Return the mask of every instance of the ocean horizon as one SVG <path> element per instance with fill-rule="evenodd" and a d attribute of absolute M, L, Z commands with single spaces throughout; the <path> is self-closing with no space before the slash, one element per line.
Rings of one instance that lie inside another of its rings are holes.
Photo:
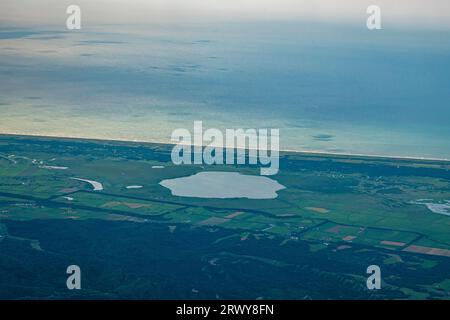
<path fill-rule="evenodd" d="M 450 81 L 450 32 L 439 30 L 413 30 L 398 28 L 376 32 L 352 25 L 295 21 L 254 22 L 178 25 L 122 25 L 93 26 L 74 32 L 52 27 L 31 27 L 3 26 L 0 32 L 0 72 L 5 75 L 0 80 L 0 133 L 169 143 L 172 130 L 179 128 L 192 129 L 194 121 L 201 120 L 206 128 L 280 128 L 280 149 L 292 151 L 416 158 L 450 159 L 449 125 L 450 113 L 445 102 L 450 100 L 448 85 Z"/>

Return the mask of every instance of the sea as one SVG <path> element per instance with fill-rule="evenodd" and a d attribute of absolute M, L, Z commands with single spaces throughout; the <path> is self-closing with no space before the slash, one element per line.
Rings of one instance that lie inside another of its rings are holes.
<path fill-rule="evenodd" d="M 0 133 L 158 142 L 169 142 L 173 129 L 182 128 L 192 130 L 194 121 L 202 121 L 204 128 L 255 128 L 276 128 L 280 130 L 280 145 L 282 150 L 424 158 L 450 159 L 450 31 L 429 29 L 425 30 L 387 26 L 380 30 L 368 30 L 365 24 L 341 24 L 320 22 L 274 21 L 163 24 L 91 25 L 78 30 L 68 30 L 61 26 L 17 26 L 0 24 Z"/>

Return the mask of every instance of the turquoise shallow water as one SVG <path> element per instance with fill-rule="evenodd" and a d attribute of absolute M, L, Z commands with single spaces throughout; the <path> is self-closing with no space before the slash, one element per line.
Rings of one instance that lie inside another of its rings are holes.
<path fill-rule="evenodd" d="M 0 32 L 0 100 L 0 132 L 154 141 L 167 141 L 173 129 L 183 127 L 192 130 L 193 120 L 202 120 L 205 127 L 230 128 L 279 128 L 281 148 L 296 150 L 438 158 L 450 157 L 450 32 L 389 29 L 372 32 L 361 26 L 343 26 L 295 22 L 254 22 L 207 25 L 157 25 L 92 27 L 73 32 L 50 28 L 13 28 L 6 26 Z"/>

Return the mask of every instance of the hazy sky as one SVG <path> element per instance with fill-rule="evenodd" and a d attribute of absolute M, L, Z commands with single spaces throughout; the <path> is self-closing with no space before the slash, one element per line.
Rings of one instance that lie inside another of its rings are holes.
<path fill-rule="evenodd" d="M 66 18 L 65 8 L 72 3 L 81 6 L 84 24 L 125 23 L 162 23 L 167 22 L 200 21 L 271 19 L 297 19 L 353 23 L 367 19 L 366 8 L 373 3 L 381 7 L 384 21 L 390 25 L 401 25 L 419 28 L 427 26 L 448 28 L 450 24 L 450 0 L 306 0 L 42 0 L 38 1 L 30 0 L 0 0 L 0 21 L 4 24 L 20 24 L 57 25 L 63 23 Z"/>

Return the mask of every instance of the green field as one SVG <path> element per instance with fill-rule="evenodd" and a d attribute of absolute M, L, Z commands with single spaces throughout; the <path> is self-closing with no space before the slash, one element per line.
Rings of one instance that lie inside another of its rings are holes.
<path fill-rule="evenodd" d="M 372 262 L 406 270 L 408 276 L 397 275 L 385 280 L 395 298 L 433 298 L 448 299 L 448 285 L 450 274 L 440 271 L 450 264 L 450 216 L 433 212 L 424 205 L 416 203 L 421 198 L 436 202 L 450 200 L 450 163 L 442 162 L 285 153 L 281 154 L 279 175 L 272 177 L 287 188 L 278 192 L 278 198 L 270 200 L 231 199 L 208 199 L 176 197 L 158 183 L 163 179 L 186 176 L 202 171 L 235 171 L 257 175 L 260 169 L 254 166 L 175 166 L 170 162 L 170 146 L 116 142 L 3 136 L 0 139 L 0 243 L 9 238 L 29 242 L 32 249 L 46 251 L 45 241 L 15 235 L 8 231 L 8 223 L 33 221 L 62 220 L 77 222 L 90 220 L 111 221 L 141 225 L 151 223 L 166 225 L 171 234 L 176 234 L 177 226 L 212 232 L 228 232 L 226 237 L 214 240 L 215 244 L 226 243 L 233 246 L 240 245 L 248 239 L 255 241 L 276 241 L 279 247 L 295 250 L 295 246 L 307 245 L 311 253 L 330 254 L 334 252 L 346 252 L 345 263 L 352 264 L 352 256 L 362 255 L 369 261 L 381 257 Z M 216 258 L 255 263 L 268 263 L 273 269 L 296 265 L 270 256 L 226 254 L 219 250 Z M 432 279 L 422 278 L 419 285 L 411 282 L 413 270 L 420 270 L 418 277 L 424 277 L 425 272 L 437 272 Z M 101 182 L 104 190 L 94 192 L 91 184 L 70 178 L 82 178 Z M 298 298 L 296 294 L 284 290 L 279 296 Z M 360 279 L 359 275 L 344 273 L 354 279 Z M 143 186 L 138 189 L 126 189 L 131 185 Z"/>

